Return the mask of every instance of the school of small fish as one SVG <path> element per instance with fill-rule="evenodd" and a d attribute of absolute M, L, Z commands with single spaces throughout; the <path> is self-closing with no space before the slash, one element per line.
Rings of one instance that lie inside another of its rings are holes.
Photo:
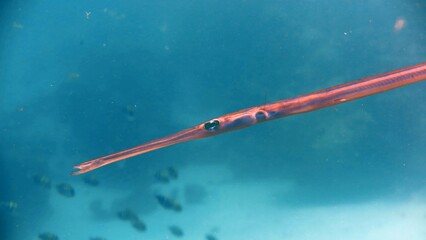
<path fill-rule="evenodd" d="M 75 187 L 70 184 L 65 182 L 55 183 L 49 176 L 42 174 L 37 174 L 32 177 L 32 181 L 41 189 L 49 191 L 53 188 L 57 194 L 66 198 L 71 199 L 75 197 L 77 193 Z M 120 220 L 129 224 L 134 229 L 142 233 L 148 231 L 147 225 L 138 215 L 134 210 L 128 208 L 124 208 L 116 213 L 116 217 Z M 156 193 L 153 197 L 160 208 L 170 212 L 179 213 L 183 211 L 182 205 L 173 194 Z M 179 175 L 177 170 L 173 166 L 158 170 L 154 174 L 154 181 L 159 184 L 168 184 L 173 181 L 177 181 Z M 163 231 L 170 236 L 177 238 L 182 238 L 186 235 L 184 231 L 178 224 L 171 224 Z M 85 175 L 80 178 L 84 184 L 89 187 L 96 187 L 100 185 L 100 181 L 95 177 L 91 175 Z M 55 232 L 46 231 L 38 234 L 35 239 L 40 240 L 60 240 L 59 236 Z M 18 202 L 11 200 L 13 201 L 0 201 L 0 207 L 1 207 L 10 211 L 16 211 L 18 208 Z M 205 240 L 217 240 L 217 239 L 214 233 L 207 233 L 204 237 Z M 91 240 L 107 240 L 107 238 L 100 236 L 93 236 L 88 239 Z"/>

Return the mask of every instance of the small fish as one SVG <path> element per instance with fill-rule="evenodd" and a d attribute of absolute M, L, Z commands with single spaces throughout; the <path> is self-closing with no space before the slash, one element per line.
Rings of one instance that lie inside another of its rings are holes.
<path fill-rule="evenodd" d="M 57 184 L 56 188 L 58 192 L 59 193 L 64 196 L 70 198 L 75 196 L 75 191 L 73 187 L 70 184 L 66 183 L 62 183 L 58 185 Z"/>
<path fill-rule="evenodd" d="M 21 24 L 16 22 L 14 22 L 12 26 L 17 29 L 22 29 L 25 27 Z"/>
<path fill-rule="evenodd" d="M 93 186 L 97 186 L 99 185 L 99 181 L 94 177 L 89 175 L 83 177 L 83 182 L 87 184 L 88 185 Z"/>
<path fill-rule="evenodd" d="M 183 230 L 179 227 L 175 225 L 171 225 L 173 226 L 169 226 L 169 229 L 172 234 L 177 237 L 182 237 L 184 235 Z"/>
<path fill-rule="evenodd" d="M 100 237 L 91 237 L 90 240 L 106 240 L 106 238 Z"/>
<path fill-rule="evenodd" d="M 118 212 L 117 215 L 119 218 L 120 219 L 124 221 L 129 221 L 134 222 L 139 220 L 139 219 L 136 213 L 131 210 L 127 209 Z"/>
<path fill-rule="evenodd" d="M 44 232 L 46 233 L 42 233 L 38 235 L 38 239 L 41 240 L 59 240 L 58 236 L 55 234 L 51 232 Z"/>
<path fill-rule="evenodd" d="M 80 78 L 80 74 L 76 72 L 72 72 L 68 74 L 68 78 L 69 80 L 73 80 L 74 81 L 79 79 Z"/>
<path fill-rule="evenodd" d="M 132 222 L 132 226 L 137 230 L 142 232 L 145 231 L 146 231 L 146 226 L 144 222 L 140 220 L 137 220 Z"/>
<path fill-rule="evenodd" d="M 210 234 L 206 234 L 205 236 L 206 240 L 218 240 L 214 235 Z"/>
<path fill-rule="evenodd" d="M 136 105 L 128 105 L 123 109 L 125 110 L 123 110 L 126 115 L 128 121 L 134 121 L 136 117 L 135 114 L 136 116 Z"/>
<path fill-rule="evenodd" d="M 12 211 L 16 210 L 18 207 L 18 203 L 14 201 L 8 201 L 4 202 L 0 202 L 0 206 Z"/>
<path fill-rule="evenodd" d="M 33 180 L 36 184 L 41 186 L 47 189 L 50 189 L 51 187 L 51 180 L 48 176 L 42 175 L 34 175 L 33 178 Z"/>
<path fill-rule="evenodd" d="M 176 169 L 172 167 L 168 167 L 170 168 L 167 168 L 168 173 L 171 179 L 172 179 L 176 180 L 178 177 L 178 173 Z"/>
<path fill-rule="evenodd" d="M 181 206 L 178 202 L 173 199 L 166 197 L 162 195 L 156 195 L 157 200 L 162 207 L 166 209 L 171 210 L 178 212 L 182 211 L 182 207 Z"/>
<path fill-rule="evenodd" d="M 159 182 L 166 183 L 170 182 L 171 180 L 175 180 L 178 178 L 178 174 L 176 170 L 172 167 L 168 167 L 168 168 L 158 171 L 155 175 L 155 177 Z"/>

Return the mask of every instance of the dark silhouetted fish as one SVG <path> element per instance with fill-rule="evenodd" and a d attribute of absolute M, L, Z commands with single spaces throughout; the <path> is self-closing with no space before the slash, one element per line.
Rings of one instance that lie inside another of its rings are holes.
<path fill-rule="evenodd" d="M 136 213 L 131 210 L 127 209 L 118 212 L 117 215 L 121 220 L 134 222 L 139 220 L 139 219 Z"/>
<path fill-rule="evenodd" d="M 168 167 L 170 168 L 167 168 L 168 173 L 170 178 L 176 180 L 178 177 L 178 173 L 176 169 L 172 167 Z"/>
<path fill-rule="evenodd" d="M 176 201 L 173 199 L 166 197 L 162 195 L 156 195 L 157 200 L 162 207 L 166 209 L 171 210 L 178 212 L 180 212 L 182 209 L 181 205 Z"/>
<path fill-rule="evenodd" d="M 59 240 L 58 236 L 55 234 L 51 232 L 44 232 L 46 233 L 42 233 L 38 235 L 38 240 Z"/>
<path fill-rule="evenodd" d="M 94 186 L 98 186 L 99 184 L 99 182 L 95 177 L 88 175 L 86 176 L 84 176 L 83 179 L 84 183 L 86 183 L 87 185 Z"/>
<path fill-rule="evenodd" d="M 169 226 L 169 229 L 172 234 L 177 237 L 182 237 L 184 235 L 183 230 L 179 227 L 175 225 L 171 225 L 173 226 Z"/>
<path fill-rule="evenodd" d="M 75 195 L 75 191 L 73 187 L 70 184 L 66 183 L 62 183 L 58 185 L 57 184 L 56 188 L 59 194 L 60 193 L 62 195 L 66 197 L 74 197 Z"/>
<path fill-rule="evenodd" d="M 142 231 L 146 231 L 146 226 L 144 222 L 140 220 L 135 220 L 137 221 L 133 221 L 132 224 L 132 225 L 136 230 L 140 231 L 144 232 Z"/>
<path fill-rule="evenodd" d="M 129 105 L 124 108 L 124 112 L 126 115 L 128 121 L 133 121 L 135 120 L 136 110 L 136 105 Z"/>
<path fill-rule="evenodd" d="M 171 180 L 175 180 L 178 178 L 178 174 L 176 170 L 172 167 L 168 167 L 168 168 L 161 170 L 157 172 L 156 171 L 155 177 L 159 182 L 166 183 L 170 182 Z"/>
<path fill-rule="evenodd" d="M 100 237 L 91 237 L 90 240 L 106 240 L 106 238 Z"/>
<path fill-rule="evenodd" d="M 206 234 L 205 236 L 206 240 L 218 240 L 214 235 L 210 234 Z"/>

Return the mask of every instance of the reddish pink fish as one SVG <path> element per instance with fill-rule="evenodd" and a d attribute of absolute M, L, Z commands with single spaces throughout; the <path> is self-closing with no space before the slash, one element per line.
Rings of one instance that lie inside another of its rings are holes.
<path fill-rule="evenodd" d="M 268 104 L 245 109 L 209 120 L 193 127 L 165 137 L 125 150 L 79 164 L 74 167 L 79 170 L 71 174 L 76 175 L 88 172 L 111 163 L 119 161 L 141 154 L 161 148 L 195 139 L 205 138 L 226 132 L 248 127 L 255 124 L 292 115 L 311 111 L 339 104 L 360 98 L 368 96 L 417 82 L 422 81 L 426 79 L 426 62 L 377 75 L 346 83 L 307 94 L 283 100 Z"/>

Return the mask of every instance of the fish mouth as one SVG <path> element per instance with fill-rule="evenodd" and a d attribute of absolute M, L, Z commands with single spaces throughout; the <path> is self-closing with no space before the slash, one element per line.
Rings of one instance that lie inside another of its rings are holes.
<path fill-rule="evenodd" d="M 98 158 L 75 165 L 74 168 L 79 170 L 70 174 L 72 175 L 77 175 L 85 173 L 96 169 L 109 164 L 152 151 L 169 146 L 184 142 L 191 140 L 203 138 L 208 137 L 214 135 L 214 133 L 205 130 L 202 125 L 196 126 L 179 132 L 159 139 L 157 139 L 135 147 L 111 154 Z"/>

